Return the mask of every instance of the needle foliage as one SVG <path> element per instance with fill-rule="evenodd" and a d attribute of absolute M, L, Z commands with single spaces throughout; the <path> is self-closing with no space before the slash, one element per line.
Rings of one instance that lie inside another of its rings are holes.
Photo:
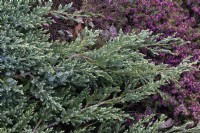
<path fill-rule="evenodd" d="M 129 128 L 125 122 L 126 118 L 131 117 L 127 111 L 123 108 L 123 104 L 128 102 L 135 103 L 147 98 L 153 94 L 160 93 L 158 88 L 163 85 L 169 82 L 169 80 L 177 81 L 181 72 L 189 69 L 188 64 L 184 63 L 177 67 L 168 68 L 166 65 L 156 65 L 152 62 L 145 59 L 143 54 L 139 53 L 139 49 L 146 47 L 150 52 L 155 53 L 159 50 L 157 46 L 168 44 L 171 42 L 181 43 L 182 41 L 177 38 L 167 38 L 157 42 L 156 39 L 158 36 L 153 35 L 148 31 L 143 31 L 138 34 L 133 32 L 126 35 L 122 33 L 116 38 L 105 43 L 102 48 L 96 49 L 92 47 L 101 31 L 94 31 L 86 29 L 82 32 L 83 36 L 70 43 L 49 42 L 49 35 L 41 28 L 44 23 L 50 23 L 49 19 L 45 15 L 53 12 L 48 4 L 44 5 L 33 6 L 34 2 L 26 0 L 7 0 L 5 1 L 0 1 L 0 76 L 0 132 L 11 133 L 23 133 L 32 132 L 36 133 L 75 132 L 122 132 L 124 131 L 129 132 Z M 130 131 L 141 131 L 145 132 L 145 128 L 142 122 L 131 126 Z M 148 131 L 159 131 L 159 126 L 160 122 L 156 121 L 155 123 L 148 126 Z M 149 121 L 150 116 L 143 121 Z M 62 7 L 67 9 L 69 7 Z"/>

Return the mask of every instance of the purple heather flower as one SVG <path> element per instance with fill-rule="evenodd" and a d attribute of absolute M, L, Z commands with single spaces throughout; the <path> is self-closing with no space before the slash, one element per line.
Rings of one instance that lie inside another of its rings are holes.
<path fill-rule="evenodd" d="M 174 115 L 175 117 L 182 113 L 185 115 L 189 115 L 189 112 L 184 104 L 180 104 L 180 105 L 176 107 L 174 111 Z"/>

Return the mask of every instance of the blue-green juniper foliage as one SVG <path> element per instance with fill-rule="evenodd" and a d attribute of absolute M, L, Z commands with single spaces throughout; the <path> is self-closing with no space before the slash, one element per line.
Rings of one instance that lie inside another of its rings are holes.
<path fill-rule="evenodd" d="M 188 64 L 183 63 L 178 67 L 168 68 L 164 65 L 156 65 L 150 61 L 146 60 L 139 51 L 140 48 L 154 46 L 148 49 L 155 54 L 158 50 L 158 44 L 167 44 L 171 41 L 178 43 L 183 42 L 179 39 L 175 38 L 169 38 L 156 42 L 157 36 L 153 36 L 149 31 L 143 31 L 138 34 L 133 32 L 129 35 L 125 35 L 120 33 L 118 37 L 105 43 L 104 46 L 98 49 L 91 49 L 101 31 L 93 31 L 85 28 L 82 38 L 78 38 L 73 42 L 69 43 L 49 42 L 49 37 L 46 31 L 42 30 L 42 24 L 51 22 L 49 18 L 45 17 L 48 13 L 53 13 L 49 4 L 44 5 L 33 6 L 34 0 L 1 0 L 0 3 L 0 98 L 0 133 L 33 133 L 78 132 L 86 132 L 99 131 L 99 133 L 118 132 L 136 132 L 140 133 L 144 132 L 159 132 L 161 124 L 165 117 L 161 116 L 160 119 L 150 124 L 145 128 L 144 123 L 148 122 L 153 116 L 149 116 L 145 119 L 131 126 L 130 128 L 125 125 L 126 118 L 131 118 L 128 113 L 116 105 L 128 102 L 136 103 L 156 93 L 161 93 L 158 88 L 171 80 L 177 81 L 181 72 L 189 69 Z M 159 79 L 154 78 L 159 75 Z M 182 128 L 176 130 L 182 130 Z"/>

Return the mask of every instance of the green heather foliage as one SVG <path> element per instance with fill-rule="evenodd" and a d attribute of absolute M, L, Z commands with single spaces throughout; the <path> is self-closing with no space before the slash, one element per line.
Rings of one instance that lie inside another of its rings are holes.
<path fill-rule="evenodd" d="M 164 119 L 149 124 L 146 128 L 143 124 L 148 122 L 152 116 L 148 116 L 145 120 L 135 124 L 128 129 L 124 122 L 129 115 L 126 111 L 122 109 L 123 103 L 128 102 L 136 103 L 156 93 L 160 93 L 158 89 L 160 85 L 163 85 L 170 80 L 177 81 L 181 72 L 189 69 L 188 64 L 183 63 L 178 67 L 168 68 L 164 65 L 156 65 L 145 59 L 139 51 L 140 47 L 155 46 L 150 51 L 154 52 L 158 51 L 157 46 L 161 44 L 169 44 L 170 41 L 181 43 L 180 39 L 169 38 L 156 42 L 157 36 L 153 36 L 147 31 L 142 31 L 139 35 L 133 32 L 129 35 L 120 34 L 117 38 L 108 42 L 101 49 L 93 49 L 92 46 L 97 38 L 100 31 L 91 31 L 86 28 L 83 33 L 83 37 L 77 39 L 69 44 L 65 43 L 54 42 L 54 44 L 50 43 L 48 34 L 41 29 L 41 25 L 50 21 L 43 16 L 54 11 L 50 10 L 50 5 L 33 7 L 31 2 L 27 0 L 8 0 L 4 1 L 0 0 L 0 85 L 0 133 L 36 133 L 77 132 L 82 132 L 99 131 L 99 133 L 106 132 L 146 132 L 159 131 L 160 125 Z"/>

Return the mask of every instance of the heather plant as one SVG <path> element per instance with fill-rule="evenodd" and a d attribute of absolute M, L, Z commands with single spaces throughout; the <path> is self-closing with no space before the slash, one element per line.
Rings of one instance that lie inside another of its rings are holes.
<path fill-rule="evenodd" d="M 180 46 L 174 45 L 171 50 L 177 54 L 172 54 L 160 53 L 157 56 L 149 54 L 144 49 L 142 52 L 147 54 L 148 57 L 152 58 L 154 62 L 158 63 L 163 63 L 168 64 L 171 66 L 175 66 L 179 64 L 182 60 L 190 56 L 191 56 L 190 60 L 199 62 L 200 52 L 199 47 L 199 43 L 200 33 L 198 29 L 198 22 L 197 11 L 196 16 L 191 14 L 191 12 L 185 10 L 176 3 L 168 0 L 163 1 L 159 0 L 149 0 L 151 1 L 145 0 L 141 1 L 139 0 L 135 0 L 132 8 L 126 14 L 129 20 L 127 28 L 128 30 L 132 27 L 128 25 L 131 25 L 140 30 L 145 29 L 149 29 L 156 33 L 160 33 L 163 35 L 160 37 L 172 36 L 174 35 L 182 38 L 186 41 L 191 41 L 188 44 Z M 196 71 L 192 71 L 183 73 L 179 82 L 179 88 L 171 83 L 166 86 L 162 86 L 161 89 L 163 91 L 167 94 L 173 96 L 170 100 L 170 105 L 171 107 L 175 106 L 174 111 L 174 117 L 176 118 L 182 114 L 186 116 L 187 118 L 191 117 L 198 121 L 199 121 L 199 114 L 200 112 L 199 107 L 199 102 L 198 98 L 200 86 L 199 79 L 199 74 L 198 70 Z M 188 1 L 188 5 L 198 6 L 197 1 Z M 170 107 L 163 100 L 162 103 L 163 106 Z M 178 100 L 178 107 L 176 104 Z M 198 65 L 195 66 L 198 68 Z M 183 4 L 186 2 L 185 0 Z"/>
<path fill-rule="evenodd" d="M 200 18 L 199 20 L 200 12 L 200 1 L 198 0 L 172 0 L 176 2 L 180 5 L 180 6 L 189 11 L 189 13 L 191 17 L 195 17 L 196 19 L 197 23 L 200 23 Z"/>
<path fill-rule="evenodd" d="M 153 31 L 155 33 L 162 33 L 164 37 L 169 36 L 176 34 L 176 36 L 180 37 L 186 41 L 188 41 L 193 42 L 186 45 L 180 47 L 175 45 L 172 50 L 177 54 L 175 55 L 166 54 L 160 53 L 157 57 L 153 57 L 155 62 L 160 63 L 162 62 L 168 64 L 172 65 L 176 65 L 181 62 L 181 60 L 191 55 L 194 57 L 190 60 L 196 61 L 194 60 L 199 60 L 199 45 L 196 43 L 200 37 L 200 33 L 196 28 L 197 24 L 194 17 L 190 17 L 189 12 L 186 11 L 181 8 L 176 2 L 172 2 L 168 0 L 164 1 L 157 0 L 153 0 L 147 1 L 148 0 L 140 1 L 139 0 L 134 2 L 133 9 L 132 7 L 128 13 L 127 11 L 127 16 L 129 19 L 129 26 L 130 24 L 133 26 L 141 30 L 144 29 L 149 29 Z"/>
<path fill-rule="evenodd" d="M 94 44 L 99 34 L 99 30 L 83 30 L 82 37 L 79 37 L 70 43 L 50 42 L 48 33 L 43 28 L 44 24 L 50 24 L 50 19 L 46 17 L 47 14 L 58 13 L 51 9 L 51 5 L 39 2 L 37 6 L 34 5 L 36 1 L 12 0 L 6 1 L 0 1 L 0 10 L 1 14 L 0 21 L 0 109 L 0 132 L 16 133 L 31 132 L 37 133 L 64 132 L 130 132 L 134 131 L 141 132 L 161 132 L 163 122 L 165 117 L 161 116 L 155 121 L 149 121 L 154 115 L 149 115 L 138 123 L 134 123 L 130 128 L 125 124 L 125 119 L 130 118 L 129 111 L 124 109 L 127 103 L 137 103 L 149 97 L 154 94 L 161 93 L 158 88 L 171 80 L 177 81 L 181 73 L 190 69 L 190 64 L 183 62 L 180 66 L 169 68 L 165 64 L 156 65 L 151 61 L 144 59 L 144 55 L 139 52 L 139 49 L 145 47 L 154 53 L 158 52 L 159 44 L 169 45 L 173 42 L 178 44 L 183 42 L 178 38 L 166 38 L 157 42 L 157 37 L 148 31 L 143 31 L 138 34 L 132 32 L 128 35 L 124 35 L 121 31 L 118 37 L 105 43 L 100 49 L 90 49 Z M 180 127 L 175 129 L 177 130 L 188 131 Z M 199 125 L 197 128 L 188 130 L 199 130 Z M 68 6 L 62 8 L 66 10 Z"/>

